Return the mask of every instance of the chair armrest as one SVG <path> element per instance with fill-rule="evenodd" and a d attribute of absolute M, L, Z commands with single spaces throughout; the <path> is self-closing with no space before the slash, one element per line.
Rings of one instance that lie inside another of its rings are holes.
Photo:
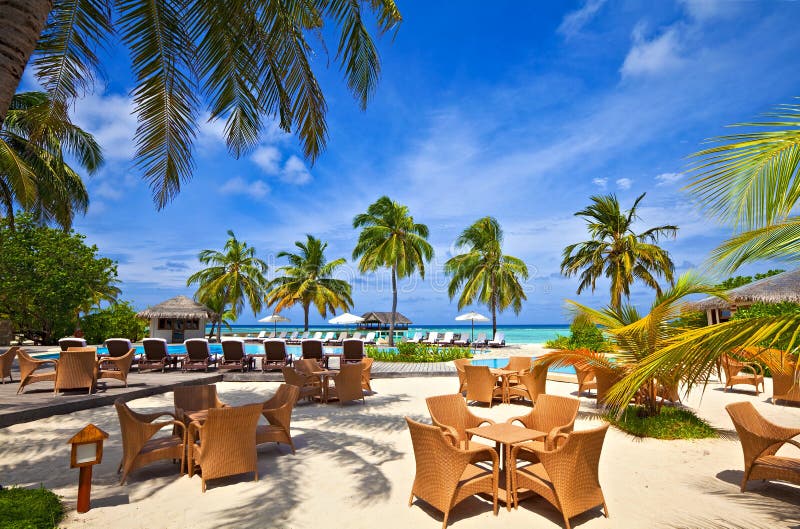
<path fill-rule="evenodd" d="M 455 436 L 452 432 L 443 429 L 442 431 L 443 435 L 447 438 L 454 447 L 458 447 L 459 443 L 456 434 Z M 448 429 L 451 427 L 443 427 Z"/>
<path fill-rule="evenodd" d="M 135 412 L 140 420 L 151 423 L 158 418 L 164 416 L 169 416 L 173 418 L 174 421 L 178 419 L 175 413 L 170 412 L 166 411 L 157 412 L 146 414 Z"/>
<path fill-rule="evenodd" d="M 563 426 L 559 427 L 554 427 L 548 434 L 545 441 L 545 448 L 548 450 L 552 450 L 558 447 L 559 443 L 558 442 L 559 439 L 563 439 L 565 440 L 569 438 L 568 434 L 561 430 L 565 427 Z"/>
<path fill-rule="evenodd" d="M 493 448 L 489 447 L 479 447 L 473 448 L 464 449 L 463 452 L 473 454 L 473 455 L 484 454 L 488 455 L 490 457 L 483 458 L 479 461 L 492 461 L 493 469 L 497 470 L 499 466 L 499 457 L 497 452 Z M 473 462 L 475 461 L 473 458 Z"/>
<path fill-rule="evenodd" d="M 505 422 L 508 424 L 513 424 L 515 421 L 521 423 L 524 427 L 525 425 L 523 418 L 526 416 L 517 416 L 509 418 Z"/>
<path fill-rule="evenodd" d="M 40 366 L 48 363 L 52 363 L 56 368 L 58 365 L 58 360 L 54 359 L 33 359 L 33 362 Z"/>
<path fill-rule="evenodd" d="M 194 442 L 194 441 L 204 427 L 204 425 L 197 421 L 192 421 L 189 425 L 188 429 L 186 433 L 187 437 L 187 442 Z"/>

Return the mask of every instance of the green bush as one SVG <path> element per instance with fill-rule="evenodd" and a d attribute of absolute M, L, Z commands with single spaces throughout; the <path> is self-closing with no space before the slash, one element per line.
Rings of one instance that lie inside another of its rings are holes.
<path fill-rule="evenodd" d="M 469 348 L 463 347 L 453 347 L 441 348 L 434 346 L 404 342 L 400 342 L 397 347 L 397 352 L 389 350 L 382 350 L 374 346 L 367 346 L 365 352 L 367 356 L 378 361 L 389 362 L 408 362 L 421 363 L 444 362 L 450 361 L 461 358 L 471 358 L 472 354 Z"/>
<path fill-rule="evenodd" d="M 95 344 L 101 344 L 105 339 L 113 337 L 120 338 L 126 338 L 135 342 L 143 338 L 146 326 L 146 322 L 136 317 L 136 312 L 129 302 L 120 302 L 86 315 L 82 320 L 81 327 L 84 332 L 84 336 L 88 343 Z"/>
<path fill-rule="evenodd" d="M 0 528 L 7 529 L 51 529 L 56 528 L 62 519 L 64 512 L 63 507 L 58 497 L 52 492 L 44 488 L 28 489 L 13 487 L 0 489 Z"/>
<path fill-rule="evenodd" d="M 646 416 L 643 412 L 643 407 L 637 406 L 629 406 L 618 420 L 614 414 L 608 414 L 605 418 L 619 429 L 638 437 L 647 437 L 659 439 L 700 439 L 718 437 L 717 431 L 704 420 L 700 418 L 691 411 L 684 408 L 665 406 L 661 408 L 661 412 L 657 415 Z"/>
<path fill-rule="evenodd" d="M 554 339 L 546 341 L 545 346 L 552 349 L 566 350 L 587 349 L 594 351 L 605 351 L 609 349 L 610 345 L 603 335 L 602 330 L 595 325 L 580 318 L 576 318 L 570 326 L 570 337 L 559 335 Z"/>
<path fill-rule="evenodd" d="M 741 308 L 732 314 L 731 320 L 742 320 L 758 318 L 766 318 L 780 316 L 800 314 L 800 304 L 788 302 L 776 303 L 772 304 L 759 302 L 747 307 Z M 770 347 L 784 350 L 788 349 L 793 334 L 795 329 L 785 331 L 776 341 L 766 341 L 759 344 L 764 347 Z M 795 340 L 795 349 L 797 346 L 797 340 Z"/>

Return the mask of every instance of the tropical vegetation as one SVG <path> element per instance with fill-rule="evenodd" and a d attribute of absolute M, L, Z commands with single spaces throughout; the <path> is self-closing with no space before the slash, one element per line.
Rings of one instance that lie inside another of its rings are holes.
<path fill-rule="evenodd" d="M 234 320 L 242 312 L 246 301 L 255 315 L 263 309 L 266 290 L 268 282 L 265 276 L 267 272 L 267 264 L 255 255 L 256 250 L 245 242 L 238 240 L 232 230 L 228 230 L 228 239 L 222 251 L 206 249 L 199 252 L 198 259 L 206 267 L 191 275 L 187 280 L 187 286 L 197 283 L 196 299 L 202 303 L 218 303 L 217 307 L 223 309 L 220 314 L 229 311 Z M 217 329 L 217 337 L 221 339 L 221 324 Z"/>
<path fill-rule="evenodd" d="M 64 514 L 64 508 L 58 496 L 51 491 L 42 487 L 29 489 L 17 487 L 0 488 L 0 527 L 7 529 L 53 529 L 59 526 Z"/>
<path fill-rule="evenodd" d="M 78 167 L 93 175 L 103 163 L 101 148 L 90 134 L 71 123 L 65 104 L 50 100 L 46 93 L 38 92 L 17 93 L 13 98 L 7 116 L 0 129 L 0 213 L 9 220 L 9 226 L 14 227 L 14 212 L 17 207 L 30 212 L 37 221 L 44 223 L 53 223 L 66 229 L 70 228 L 76 214 L 85 214 L 90 200 L 79 171 L 67 162 L 68 157 L 75 160 Z"/>
<path fill-rule="evenodd" d="M 592 204 L 574 214 L 586 220 L 590 240 L 569 245 L 563 251 L 561 273 L 568 277 L 579 275 L 580 279 L 577 294 L 587 289 L 595 291 L 597 279 L 604 277 L 610 281 L 611 307 L 620 307 L 623 296 L 629 298 L 630 286 L 636 281 L 640 281 L 660 295 L 662 290 L 658 279 L 663 278 L 671 285 L 673 281 L 674 265 L 667 251 L 657 245 L 663 237 L 675 237 L 679 227 L 672 225 L 664 225 L 648 229 L 640 233 L 634 231 L 634 222 L 638 219 L 637 209 L 646 194 L 642 193 L 629 210 L 623 211 L 615 195 L 591 196 Z"/>
<path fill-rule="evenodd" d="M 503 231 L 497 220 L 487 216 L 476 221 L 464 230 L 455 241 L 455 247 L 464 251 L 445 262 L 445 271 L 452 276 L 448 288 L 448 294 L 451 300 L 460 292 L 458 306 L 459 310 L 477 301 L 486 305 L 491 313 L 493 334 L 497 332 L 497 314 L 510 307 L 517 315 L 521 310 L 523 301 L 527 299 L 521 280 L 528 279 L 528 267 L 521 259 L 503 253 Z"/>
<path fill-rule="evenodd" d="M 282 251 L 277 254 L 278 258 L 287 258 L 289 265 L 278 268 L 278 272 L 284 274 L 269 282 L 266 302 L 271 306 L 275 305 L 275 311 L 279 312 L 296 304 L 302 305 L 304 316 L 304 331 L 308 331 L 310 306 L 314 305 L 321 316 L 325 319 L 329 312 L 334 315 L 337 309 L 347 311 L 352 307 L 351 286 L 347 281 L 334 278 L 335 271 L 347 262 L 343 257 L 329 262 L 324 254 L 328 244 L 308 234 L 305 242 L 296 241 L 295 245 L 299 250 L 298 254 Z"/>
<path fill-rule="evenodd" d="M 669 440 L 680 439 L 699 439 L 717 437 L 718 433 L 709 423 L 695 414 L 692 410 L 680 407 L 664 407 L 659 414 L 654 416 L 650 415 L 639 406 L 627 406 L 620 415 L 613 413 L 605 413 L 604 418 L 620 429 L 634 436 Z"/>
<path fill-rule="evenodd" d="M 757 273 L 752 276 L 745 276 L 739 275 L 728 278 L 720 283 L 719 287 L 728 290 L 751 283 L 751 282 L 756 281 L 782 273 L 786 270 L 780 269 L 771 269 L 763 273 Z"/>
<path fill-rule="evenodd" d="M 424 224 L 416 223 L 407 207 L 392 200 L 387 196 L 383 196 L 370 205 L 365 213 L 356 215 L 353 221 L 353 228 L 362 228 L 352 255 L 354 260 L 358 259 L 358 267 L 362 273 L 374 271 L 380 268 L 389 268 L 391 276 L 392 300 L 390 327 L 388 339 L 390 346 L 394 344 L 394 332 L 397 310 L 397 280 L 408 277 L 418 271 L 421 277 L 425 277 L 425 264 L 433 258 L 433 249 L 427 240 L 429 233 L 428 227 Z"/>
<path fill-rule="evenodd" d="M 406 342 L 397 343 L 397 351 L 383 350 L 375 346 L 367 346 L 365 349 L 366 356 L 382 362 L 404 362 L 423 363 L 446 362 L 462 358 L 472 358 L 472 351 L 467 347 L 442 347 Z"/>
<path fill-rule="evenodd" d="M 328 54 L 323 37 L 333 35 L 336 40 L 334 60 L 340 65 L 347 86 L 363 109 L 375 90 L 380 76 L 380 58 L 367 26 L 382 34 L 397 27 L 402 17 L 394 1 L 352 2 L 344 0 L 314 0 L 307 2 L 186 1 L 150 3 L 127 0 L 115 1 L 113 12 L 108 2 L 97 0 L 81 2 L 53 2 L 49 0 L 11 0 L 0 4 L 0 18 L 15 30 L 0 35 L 0 119 L 2 124 L 26 65 L 30 64 L 41 84 L 57 104 L 68 104 L 91 88 L 101 65 L 96 50 L 109 46 L 115 38 L 129 49 L 134 83 L 131 93 L 139 125 L 135 135 L 137 165 L 150 185 L 157 208 L 163 208 L 193 176 L 193 144 L 201 119 L 224 120 L 228 150 L 236 157 L 256 146 L 262 129 L 273 122 L 286 132 L 296 132 L 307 157 L 314 160 L 325 147 L 327 136 L 327 102 L 312 66 L 316 53 Z M 364 20 L 365 14 L 375 14 L 375 21 Z"/>
<path fill-rule="evenodd" d="M 581 314 L 576 314 L 570 326 L 570 336 L 559 335 L 555 338 L 546 342 L 545 345 L 547 348 L 563 350 L 586 350 L 598 352 L 606 352 L 611 350 L 611 343 L 606 340 L 601 329 L 590 320 Z"/>
<path fill-rule="evenodd" d="M 99 344 L 109 337 L 126 338 L 134 342 L 140 341 L 145 336 L 146 322 L 136 316 L 136 312 L 131 303 L 124 301 L 118 301 L 105 307 L 93 310 L 81 319 L 80 326 L 88 343 Z"/>
<path fill-rule="evenodd" d="M 31 339 L 48 344 L 54 343 L 60 337 L 71 335 L 78 325 L 78 313 L 95 302 L 98 292 L 116 292 L 117 266 L 111 259 L 100 256 L 97 246 L 87 246 L 84 235 L 40 225 L 27 213 L 18 214 L 13 230 L 8 219 L 0 219 L 0 316 L 10 320 L 16 331 Z"/>

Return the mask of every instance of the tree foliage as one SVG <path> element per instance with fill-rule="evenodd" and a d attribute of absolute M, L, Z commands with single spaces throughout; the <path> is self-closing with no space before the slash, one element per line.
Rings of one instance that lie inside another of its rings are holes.
<path fill-rule="evenodd" d="M 92 303 L 96 292 L 107 290 L 117 282 L 117 266 L 111 259 L 99 257 L 97 247 L 85 245 L 83 235 L 38 225 L 29 214 L 22 214 L 17 217 L 16 229 L 11 230 L 7 219 L 0 222 L 0 313 L 12 321 L 16 329 L 27 337 L 40 339 L 47 343 L 53 343 L 60 337 L 71 335 L 76 326 L 78 312 Z"/>
<path fill-rule="evenodd" d="M 81 328 L 88 343 L 100 344 L 109 338 L 126 338 L 134 342 L 141 340 L 144 336 L 147 323 L 141 319 L 136 317 L 136 311 L 129 302 L 117 302 L 101 309 L 95 309 L 81 319 Z"/>
<path fill-rule="evenodd" d="M 753 276 L 743 276 L 741 275 L 730 277 L 720 283 L 718 286 L 723 289 L 728 290 L 742 286 L 758 280 L 773 276 L 784 272 L 786 270 L 780 269 L 771 269 L 763 273 L 757 273 Z"/>

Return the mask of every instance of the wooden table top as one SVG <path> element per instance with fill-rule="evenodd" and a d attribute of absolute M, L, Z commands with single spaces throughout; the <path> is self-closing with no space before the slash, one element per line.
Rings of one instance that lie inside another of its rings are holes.
<path fill-rule="evenodd" d="M 470 434 L 506 444 L 513 444 L 533 440 L 544 437 L 546 437 L 547 433 L 536 430 L 525 428 L 514 424 L 504 423 L 496 423 L 472 428 L 465 430 Z"/>

